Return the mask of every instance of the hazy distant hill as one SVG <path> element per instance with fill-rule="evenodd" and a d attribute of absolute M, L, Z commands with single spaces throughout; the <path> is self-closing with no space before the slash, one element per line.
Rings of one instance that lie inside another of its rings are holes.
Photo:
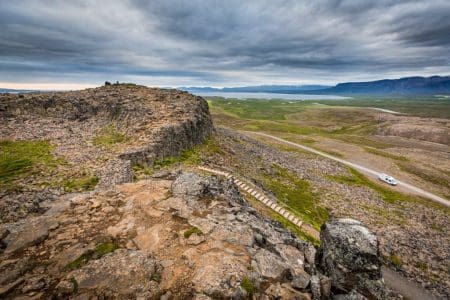
<path fill-rule="evenodd" d="M 391 94 L 402 95 L 410 95 L 414 94 L 418 95 L 429 94 L 437 94 L 441 93 L 446 94 L 450 93 L 450 76 L 433 76 L 431 77 L 409 77 L 391 80 L 386 79 L 382 80 L 367 82 L 351 82 L 338 84 L 334 87 L 323 89 L 319 89 L 311 92 L 323 94 L 342 94 L 379 95 L 387 95 Z"/>
<path fill-rule="evenodd" d="M 266 93 L 297 93 L 314 90 L 318 90 L 323 89 L 330 88 L 330 86 L 320 85 L 262 85 L 258 86 L 232 87 L 219 88 L 205 87 L 182 87 L 179 89 L 194 92 L 246 92 L 259 93 L 257 92 Z"/>
<path fill-rule="evenodd" d="M 22 90 L 10 89 L 0 88 L 0 93 L 22 93 L 33 92 L 33 90 Z"/>

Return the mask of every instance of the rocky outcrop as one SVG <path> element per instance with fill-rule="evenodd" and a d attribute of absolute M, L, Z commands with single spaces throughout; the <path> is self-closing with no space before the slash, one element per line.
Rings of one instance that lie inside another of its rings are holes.
<path fill-rule="evenodd" d="M 376 238 L 356 221 L 333 221 L 325 226 L 318 261 L 314 246 L 297 238 L 279 224 L 261 215 L 247 203 L 232 180 L 189 172 L 174 171 L 156 174 L 154 179 L 112 186 L 108 189 L 77 195 L 60 203 L 30 223 L 0 225 L 6 249 L 0 253 L 1 265 L 0 287 L 4 290 L 4 297 L 37 296 L 44 298 L 87 298 L 151 299 L 161 297 L 168 299 L 243 299 L 251 297 L 258 299 L 327 299 L 339 295 L 345 299 L 360 299 L 353 296 L 383 299 L 382 285 L 376 294 L 369 283 L 380 279 L 379 275 Z M 42 229 L 35 235 L 31 234 L 34 225 Z"/>
<path fill-rule="evenodd" d="M 318 252 L 318 264 L 320 268 L 331 280 L 331 285 L 336 293 L 350 293 L 354 295 L 360 294 L 360 296 L 352 296 L 347 299 L 357 299 L 366 297 L 370 299 L 386 299 L 388 295 L 382 276 L 381 269 L 382 264 L 377 237 L 358 221 L 351 219 L 335 219 L 328 222 L 322 227 L 320 235 L 321 241 L 321 245 Z"/>
<path fill-rule="evenodd" d="M 48 141 L 57 166 L 24 176 L 11 188 L 0 191 L 0 221 L 17 220 L 31 213 L 42 213 L 41 198 L 49 199 L 71 190 L 64 186 L 71 181 L 91 177 L 101 188 L 132 181 L 134 177 L 133 168 L 136 165 L 152 166 L 155 161 L 174 156 L 205 141 L 214 130 L 206 101 L 202 98 L 177 90 L 151 88 L 129 84 L 118 84 L 79 91 L 48 93 L 32 93 L 21 95 L 0 95 L 1 108 L 0 113 L 1 124 L 0 129 L 0 140 L 34 140 Z"/>

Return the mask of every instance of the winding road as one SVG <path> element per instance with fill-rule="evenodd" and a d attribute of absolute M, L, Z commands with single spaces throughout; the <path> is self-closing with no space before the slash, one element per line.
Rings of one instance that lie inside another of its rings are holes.
<path fill-rule="evenodd" d="M 377 179 L 382 172 L 377 171 L 348 161 L 331 155 L 317 150 L 303 145 L 288 141 L 284 139 L 275 136 L 260 132 L 246 131 L 242 131 L 243 133 L 251 135 L 257 135 L 272 139 L 301 149 L 330 159 L 341 163 L 368 174 L 374 175 Z M 433 201 L 441 204 L 447 206 L 445 207 L 450 207 L 450 201 L 431 193 L 424 190 L 420 188 L 399 180 L 397 180 L 397 184 L 412 192 L 416 194 L 427 198 Z"/>

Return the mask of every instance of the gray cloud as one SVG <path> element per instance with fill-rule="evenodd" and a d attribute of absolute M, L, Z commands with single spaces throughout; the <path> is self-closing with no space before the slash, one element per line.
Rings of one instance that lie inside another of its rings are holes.
<path fill-rule="evenodd" d="M 237 85 L 267 83 L 299 83 L 312 82 L 331 83 L 348 80 L 362 80 L 410 75 L 449 74 L 450 67 L 450 2 L 446 0 L 426 1 L 293 1 L 202 1 L 198 0 L 184 1 L 169 0 L 163 1 L 87 1 L 16 0 L 18 1 L 0 1 L 0 82 L 58 82 L 99 83 L 105 80 L 128 80 L 151 85 Z"/>

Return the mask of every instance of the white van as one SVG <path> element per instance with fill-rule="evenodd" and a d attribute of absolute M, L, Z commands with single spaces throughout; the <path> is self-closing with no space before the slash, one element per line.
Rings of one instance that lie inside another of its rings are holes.
<path fill-rule="evenodd" d="M 397 184 L 396 180 L 392 177 L 386 174 L 383 173 L 378 176 L 378 179 L 389 184 L 393 186 L 396 186 Z"/>

